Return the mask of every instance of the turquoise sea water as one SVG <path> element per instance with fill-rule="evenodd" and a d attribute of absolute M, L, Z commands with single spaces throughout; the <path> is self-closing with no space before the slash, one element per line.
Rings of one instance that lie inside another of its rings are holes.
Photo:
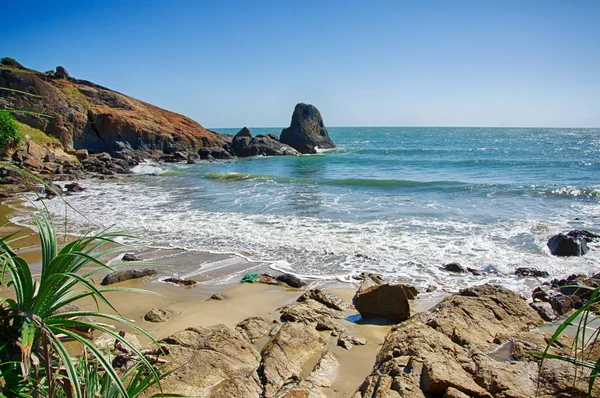
<path fill-rule="evenodd" d="M 87 182 L 88 192 L 68 199 L 74 207 L 86 210 L 89 220 L 70 219 L 74 227 L 84 228 L 89 222 L 129 229 L 157 245 L 216 252 L 240 253 L 252 260 L 266 262 L 274 268 L 316 278 L 345 280 L 362 271 L 378 272 L 422 285 L 431 284 L 450 288 L 489 280 L 518 287 L 526 283 L 511 276 L 515 267 L 530 266 L 548 270 L 554 277 L 576 272 L 600 272 L 600 248 L 597 244 L 586 257 L 566 259 L 550 257 L 544 242 L 553 234 L 574 229 L 588 229 L 600 233 L 600 129 L 430 128 L 330 128 L 328 132 L 339 148 L 308 156 L 250 158 L 225 161 L 199 161 L 196 165 L 150 163 L 138 166 L 134 177 L 114 183 Z M 439 267 L 454 260 L 479 270 L 492 266 L 501 273 L 486 279 L 449 275 Z M 280 133 L 281 128 L 252 129 L 253 134 Z M 235 135 L 237 129 L 216 130 Z"/>

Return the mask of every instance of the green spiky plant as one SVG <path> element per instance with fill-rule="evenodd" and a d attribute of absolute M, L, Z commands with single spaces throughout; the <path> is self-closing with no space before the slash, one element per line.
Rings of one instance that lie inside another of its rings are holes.
<path fill-rule="evenodd" d="M 562 322 L 548 342 L 544 352 L 530 352 L 540 358 L 539 367 L 541 373 L 545 359 L 554 359 L 564 361 L 573 364 L 576 368 L 575 376 L 573 382 L 574 384 L 582 380 L 586 381 L 588 388 L 587 397 L 597 396 L 598 390 L 595 384 L 597 378 L 600 373 L 600 356 L 596 357 L 592 354 L 599 352 L 596 345 L 600 343 L 600 327 L 594 326 L 600 318 L 597 314 L 600 301 L 600 288 L 593 288 L 585 286 L 563 286 L 575 289 L 575 294 L 588 300 L 586 304 L 574 312 Z M 572 346 L 568 355 L 550 354 L 551 349 L 560 337 L 568 331 L 571 326 L 575 327 L 575 332 Z"/>
<path fill-rule="evenodd" d="M 41 272 L 38 276 L 32 274 L 29 264 L 10 247 L 15 235 L 0 238 L 0 265 L 2 269 L 2 283 L 13 288 L 15 298 L 0 298 L 0 396 L 44 396 L 89 397 L 86 390 L 93 387 L 85 384 L 84 377 L 89 376 L 89 371 L 83 375 L 76 359 L 71 357 L 64 343 L 65 337 L 81 344 L 97 364 L 96 371 L 103 384 L 107 384 L 122 397 L 129 397 L 132 390 L 126 386 L 124 380 L 135 376 L 131 373 L 120 374 L 112 365 L 106 355 L 78 330 L 85 329 L 109 334 L 138 357 L 145 372 L 158 383 L 162 378 L 144 355 L 123 337 L 108 325 L 98 322 L 103 319 L 131 328 L 155 342 L 147 332 L 120 316 L 103 294 L 113 291 L 149 292 L 131 288 L 96 288 L 91 278 L 96 273 L 108 267 L 98 259 L 120 248 L 115 239 L 123 235 L 105 231 L 97 235 L 80 237 L 68 243 L 59 249 L 53 225 L 48 214 L 33 215 L 38 231 L 42 255 Z M 100 301 L 113 310 L 114 314 L 97 311 L 74 310 L 58 313 L 61 308 L 83 298 L 92 298 L 98 307 Z M 93 317 L 93 322 L 81 317 Z M 148 380 L 144 385 L 153 385 Z"/>

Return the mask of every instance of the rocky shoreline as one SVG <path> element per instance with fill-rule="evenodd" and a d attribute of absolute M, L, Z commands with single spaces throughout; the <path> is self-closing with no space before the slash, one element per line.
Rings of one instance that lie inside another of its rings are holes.
<path fill-rule="evenodd" d="M 301 103 L 296 104 L 289 128 L 283 129 L 280 138 L 273 134 L 253 136 L 249 129 L 244 127 L 234 136 L 208 130 L 189 118 L 154 106 L 90 82 L 74 78 L 62 66 L 44 73 L 29 69 L 9 58 L 2 58 L 0 65 L 0 100 L 0 108 L 24 111 L 13 113 L 17 120 L 39 136 L 43 142 L 37 142 L 31 137 L 25 137 L 24 145 L 10 153 L 0 154 L 1 160 L 25 169 L 46 181 L 91 178 L 104 179 L 131 173 L 130 169 L 147 159 L 171 163 L 176 162 L 194 163 L 199 160 L 231 159 L 235 157 L 296 155 L 316 153 L 318 149 L 334 148 L 320 113 L 313 105 Z M 4 166 L 0 171 L 1 196 L 6 197 L 32 188 L 20 181 L 20 175 Z"/>
<path fill-rule="evenodd" d="M 349 329 L 358 310 L 355 306 L 361 295 L 368 291 L 389 289 L 389 285 L 374 275 L 363 275 L 363 280 L 356 293 L 353 304 L 328 291 L 308 287 L 292 290 L 297 300 L 277 309 L 278 318 L 274 320 L 254 316 L 241 321 L 234 327 L 219 325 L 186 328 L 159 340 L 159 348 L 151 345 L 145 348 L 154 362 L 178 369 L 162 383 L 165 392 L 204 397 L 332 397 L 336 396 L 375 397 L 575 397 L 587 394 L 587 384 L 580 379 L 575 384 L 575 367 L 566 362 L 548 358 L 539 374 L 539 360 L 529 351 L 543 351 L 551 336 L 539 327 L 546 323 L 535 309 L 516 293 L 500 286 L 484 285 L 464 289 L 444 299 L 429 310 L 410 315 L 410 307 L 406 318 L 391 328 L 375 357 L 370 359 L 374 367 L 362 382 L 358 382 L 353 393 L 342 393 L 334 388 L 339 373 L 341 352 L 360 352 L 363 345 L 371 346 L 378 343 L 353 334 Z M 572 338 L 563 335 L 551 350 L 552 354 L 567 354 L 571 348 Z M 380 322 L 374 300 L 359 321 L 364 324 Z M 136 359 L 114 346 L 113 353 L 123 365 Z M 406 311 L 403 304 L 395 300 L 383 306 Z M 411 288 L 401 285 L 406 301 L 412 294 Z M 160 313 L 160 309 L 152 309 L 152 313 Z M 592 279 L 599 283 L 600 276 Z"/>
<path fill-rule="evenodd" d="M 164 392 L 206 397 L 310 397 L 343 396 L 335 387 L 339 380 L 340 356 L 377 344 L 352 332 L 358 318 L 363 324 L 393 324 L 376 356 L 368 359 L 371 372 L 360 376 L 350 395 L 360 397 L 575 397 L 587 394 L 587 384 L 575 380 L 575 366 L 551 358 L 538 374 L 539 360 L 528 352 L 543 351 L 550 337 L 536 328 L 565 316 L 590 301 L 589 288 L 600 287 L 600 275 L 576 275 L 548 282 L 533 291 L 530 301 L 501 286 L 483 285 L 464 289 L 448 297 L 429 310 L 415 314 L 412 309 L 419 293 L 414 287 L 385 281 L 379 275 L 363 274 L 352 303 L 328 291 L 313 288 L 291 275 L 256 275 L 251 281 L 281 285 L 295 300 L 277 308 L 275 320 L 254 316 L 242 320 L 233 327 L 220 324 L 187 327 L 159 339 L 160 346 L 147 346 L 144 352 L 153 363 L 177 369 L 163 382 Z M 17 115 L 18 121 L 54 139 L 40 144 L 31 139 L 2 160 L 12 166 L 0 166 L 0 199 L 33 189 L 40 189 L 45 198 L 74 194 L 84 189 L 75 180 L 86 178 L 112 179 L 131 174 L 131 168 L 148 159 L 164 162 L 192 162 L 253 156 L 296 156 L 334 147 L 318 110 L 310 104 L 296 104 L 290 126 L 279 135 L 254 135 L 245 127 L 234 136 L 216 133 L 187 118 L 83 80 L 72 78 L 62 66 L 44 74 L 13 63 L 0 67 L 0 86 L 14 91 L 0 91 L 0 107 L 33 111 Z M 588 231 L 572 231 L 551 237 L 547 244 L 553 256 L 582 256 L 589 250 L 587 244 L 600 238 Z M 101 285 L 133 283 L 139 278 L 155 278 L 156 271 L 144 267 L 107 275 Z M 154 324 L 171 323 L 177 315 L 160 306 L 144 308 L 143 320 Z M 116 343 L 111 347 L 117 364 L 124 366 L 137 359 Z M 473 270 L 452 262 L 443 266 L 448 272 L 478 275 L 495 270 Z M 189 289 L 198 282 L 182 278 L 165 279 L 173 289 Z M 564 335 L 551 353 L 567 354 L 573 342 Z M 516 268 L 517 277 L 548 277 L 531 268 Z M 40 180 L 28 181 L 14 166 L 25 169 Z M 210 297 L 211 302 L 228 302 L 229 298 L 217 292 Z M 100 337 L 99 348 L 106 348 L 106 338 Z M 41 180 L 46 183 L 42 189 L 36 184 Z"/>

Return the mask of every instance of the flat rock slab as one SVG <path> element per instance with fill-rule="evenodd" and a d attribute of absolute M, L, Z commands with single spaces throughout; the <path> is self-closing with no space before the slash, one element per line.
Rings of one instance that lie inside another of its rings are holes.
<path fill-rule="evenodd" d="M 324 350 L 326 343 L 316 330 L 304 324 L 292 323 L 284 323 L 276 334 L 272 336 L 270 340 L 262 351 L 262 361 L 261 365 L 262 379 L 264 387 L 264 397 L 268 398 L 274 397 L 285 383 L 293 379 L 298 379 L 304 366 L 311 358 Z"/>
<path fill-rule="evenodd" d="M 311 299 L 316 301 L 324 305 L 329 308 L 340 311 L 344 311 L 350 308 L 350 305 L 337 296 L 333 294 L 324 292 L 318 289 L 313 289 L 306 292 L 300 296 L 297 300 L 297 302 L 302 302 Z"/>
<path fill-rule="evenodd" d="M 279 325 L 268 321 L 261 317 L 252 317 L 244 320 L 240 322 L 235 326 L 236 330 L 249 339 L 249 341 L 253 343 L 262 338 L 268 335 L 275 325 Z"/>
<path fill-rule="evenodd" d="M 159 343 L 168 345 L 169 354 L 163 357 L 172 366 L 177 369 L 173 374 L 165 379 L 161 384 L 165 393 L 176 393 L 188 396 L 215 397 L 260 397 L 262 388 L 258 379 L 257 372 L 260 356 L 247 339 L 237 331 L 224 325 L 216 325 L 208 327 L 196 327 L 183 330 L 164 339 Z"/>
<path fill-rule="evenodd" d="M 344 326 L 334 320 L 341 319 L 345 316 L 342 312 L 327 307 L 319 302 L 312 299 L 308 299 L 304 301 L 291 304 L 283 307 L 278 310 L 281 312 L 281 320 L 288 322 L 297 322 L 307 324 L 311 324 L 316 323 L 316 330 L 334 330 L 338 332 L 342 332 L 346 330 Z"/>

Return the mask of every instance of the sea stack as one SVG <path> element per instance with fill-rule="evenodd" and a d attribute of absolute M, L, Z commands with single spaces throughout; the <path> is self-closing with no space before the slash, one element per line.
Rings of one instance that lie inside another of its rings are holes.
<path fill-rule="evenodd" d="M 300 103 L 296 105 L 292 118 L 290 127 L 283 130 L 280 137 L 280 142 L 288 145 L 295 149 L 301 153 L 306 154 L 316 153 L 316 148 L 322 149 L 335 148 L 335 144 L 331 140 L 325 127 L 319 110 L 315 106 L 308 104 Z"/>

